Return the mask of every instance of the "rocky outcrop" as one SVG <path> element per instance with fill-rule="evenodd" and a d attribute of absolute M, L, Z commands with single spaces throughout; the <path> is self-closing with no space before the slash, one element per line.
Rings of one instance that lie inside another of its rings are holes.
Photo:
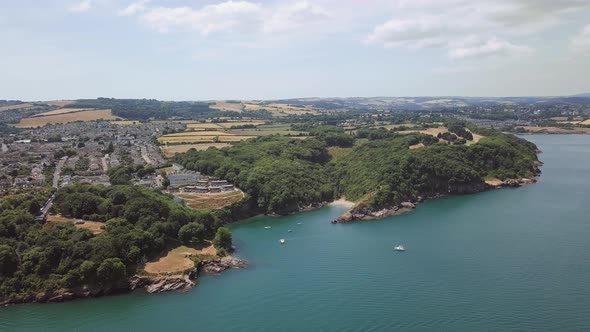
<path fill-rule="evenodd" d="M 199 272 L 201 271 L 207 273 L 213 273 L 217 274 L 222 272 L 228 269 L 235 268 L 243 268 L 247 266 L 247 263 L 244 261 L 231 256 L 227 256 L 217 260 L 201 262 L 199 265 Z"/>

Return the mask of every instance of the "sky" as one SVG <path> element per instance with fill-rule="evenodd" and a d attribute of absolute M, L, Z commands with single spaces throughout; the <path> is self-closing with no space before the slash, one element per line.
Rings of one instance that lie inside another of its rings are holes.
<path fill-rule="evenodd" d="M 125 98 L 153 98 L 165 100 L 264 99 L 307 97 L 402 96 L 511 96 L 568 95 L 590 91 L 590 0 L 267 0 L 253 1 L 124 0 L 0 0 L 0 99 L 45 100 L 106 97 Z"/>

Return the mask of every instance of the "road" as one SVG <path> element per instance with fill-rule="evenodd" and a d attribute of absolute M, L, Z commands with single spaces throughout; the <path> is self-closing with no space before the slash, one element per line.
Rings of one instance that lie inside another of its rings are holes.
<path fill-rule="evenodd" d="M 143 145 L 140 147 L 141 151 L 141 155 L 145 162 L 149 165 L 153 164 L 150 158 L 149 157 L 146 146 Z"/>
<path fill-rule="evenodd" d="M 103 170 L 106 174 L 108 171 L 108 164 L 107 159 L 109 156 L 108 154 L 104 156 L 101 158 Z"/>
<path fill-rule="evenodd" d="M 61 158 L 56 167 L 53 177 L 53 187 L 57 189 L 58 187 L 60 178 L 61 170 L 65 164 L 68 158 L 69 157 L 65 156 Z"/>

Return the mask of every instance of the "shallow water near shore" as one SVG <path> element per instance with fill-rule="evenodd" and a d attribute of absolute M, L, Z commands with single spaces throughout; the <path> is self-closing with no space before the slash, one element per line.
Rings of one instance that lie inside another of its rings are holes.
<path fill-rule="evenodd" d="M 314 211 L 278 218 L 260 216 L 231 225 L 238 256 L 250 262 L 248 268 L 200 278 L 198 286 L 189 292 L 152 295 L 137 293 L 57 304 L 29 304 L 0 308 L 0 331 L 157 331 L 161 330 L 310 331 L 444 330 L 463 331 L 486 330 L 589 330 L 590 323 L 590 136 L 572 135 L 527 135 L 543 152 L 539 157 L 545 163 L 539 183 L 516 189 L 501 189 L 474 195 L 436 199 L 424 203 L 411 213 L 375 221 L 333 225 L 329 222 L 347 209 L 341 206 L 330 206 Z M 393 251 L 395 244 L 404 244 L 408 251 L 402 253 Z M 283 246 L 278 243 L 281 237 L 287 241 Z"/>

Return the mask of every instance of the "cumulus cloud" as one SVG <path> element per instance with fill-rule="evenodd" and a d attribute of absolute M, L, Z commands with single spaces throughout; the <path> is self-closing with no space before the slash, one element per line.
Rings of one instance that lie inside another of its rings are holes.
<path fill-rule="evenodd" d="M 303 1 L 287 6 L 278 8 L 270 14 L 268 18 L 264 19 L 263 29 L 266 33 L 285 31 L 295 29 L 307 24 L 310 24 L 330 17 L 329 13 L 324 9 L 307 1 Z"/>
<path fill-rule="evenodd" d="M 132 16 L 144 11 L 145 11 L 146 7 L 146 4 L 150 1 L 148 0 L 142 0 L 144 1 L 140 1 L 133 3 L 129 4 L 126 8 L 120 10 L 116 13 L 120 16 Z"/>
<path fill-rule="evenodd" d="M 388 48 L 395 47 L 408 47 L 412 48 L 437 47 L 446 49 L 448 56 L 453 59 L 461 59 L 494 55 L 521 55 L 530 53 L 532 49 L 513 40 L 539 32 L 559 23 L 566 14 L 590 5 L 590 0 L 565 0 L 561 1 L 545 0 L 482 0 L 478 1 L 458 0 L 397 0 L 393 17 L 373 28 L 365 39 L 366 43 L 381 45 Z"/>
<path fill-rule="evenodd" d="M 85 12 L 91 9 L 92 7 L 92 1 L 90 0 L 85 0 L 78 2 L 71 5 L 68 9 L 72 12 Z"/>
<path fill-rule="evenodd" d="M 230 0 L 221 3 L 211 4 L 198 8 L 186 6 L 180 7 L 169 7 L 161 6 L 148 8 L 145 1 L 140 3 L 133 4 L 120 11 L 121 15 L 131 16 L 136 15 L 143 23 L 156 30 L 163 33 L 183 29 L 194 30 L 205 36 L 215 33 L 245 32 L 250 31 L 264 33 L 284 32 L 301 28 L 329 17 L 328 12 L 321 7 L 306 0 L 283 5 L 270 6 L 248 1 L 236 1 Z"/>
<path fill-rule="evenodd" d="M 576 35 L 572 38 L 571 42 L 572 46 L 575 50 L 586 50 L 590 49 L 590 24 L 588 24 Z"/>

